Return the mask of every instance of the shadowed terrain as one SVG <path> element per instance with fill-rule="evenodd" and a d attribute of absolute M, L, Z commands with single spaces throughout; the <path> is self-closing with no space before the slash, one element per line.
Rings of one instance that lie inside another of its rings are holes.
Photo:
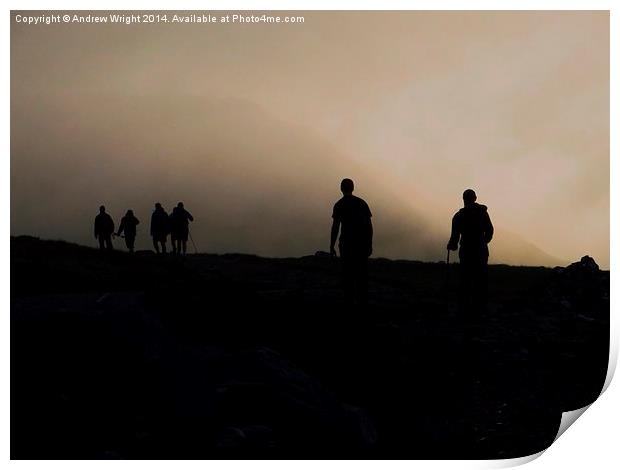
<path fill-rule="evenodd" d="M 339 264 L 322 254 L 297 258 L 265 258 L 249 255 L 191 255 L 184 258 L 158 257 L 151 253 L 105 253 L 69 243 L 18 237 L 11 239 L 11 458 L 217 458 L 221 457 L 368 458 L 507 458 L 529 455 L 550 446 L 557 432 L 562 411 L 580 408 L 594 401 L 602 389 L 608 362 L 609 326 L 609 274 L 586 260 L 564 268 L 489 266 L 490 309 L 477 328 L 468 327 L 456 311 L 457 270 L 442 263 L 370 259 L 370 304 L 362 310 L 345 305 L 340 287 Z"/>

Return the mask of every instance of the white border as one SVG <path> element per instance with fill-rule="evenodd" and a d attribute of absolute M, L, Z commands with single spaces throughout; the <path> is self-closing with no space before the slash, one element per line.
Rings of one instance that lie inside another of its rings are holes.
<path fill-rule="evenodd" d="M 220 1 L 125 1 L 89 2 L 67 1 L 11 1 L 5 3 L 5 16 L 2 25 L 2 60 L 4 64 L 2 104 L 2 141 L 5 156 L 2 161 L 3 191 L 1 224 L 6 237 L 0 247 L 1 271 L 0 293 L 2 301 L 2 323 L 0 327 L 3 337 L 0 342 L 2 379 L 0 390 L 3 405 L 0 412 L 1 434 L 0 444 L 5 463 L 9 461 L 9 353 L 10 349 L 9 300 L 9 248 L 8 239 L 10 219 L 10 161 L 9 157 L 10 89 L 9 61 L 10 39 L 9 10 L 33 10 L 92 9 L 114 10 L 143 9 L 147 10 L 168 9 L 203 10 L 373 10 L 611 10 L 611 114 L 610 118 L 611 138 L 611 240 L 616 240 L 620 233 L 618 229 L 619 191 L 618 186 L 617 140 L 618 108 L 618 32 L 620 9 L 611 1 L 551 0 L 471 1 L 398 1 L 394 0 L 374 1 L 363 0 L 352 3 L 339 0 L 258 1 L 254 0 L 228 2 Z M 578 425 L 572 427 L 538 459 L 528 465 L 532 468 L 542 465 L 550 465 L 568 469 L 590 466 L 594 468 L 618 468 L 619 460 L 616 432 L 620 389 L 617 383 L 612 383 L 608 390 L 582 416 Z M 377 465 L 406 469 L 417 467 L 430 468 L 487 468 L 521 464 L 532 459 L 525 458 L 506 461 L 435 461 L 413 462 L 408 461 L 364 462 L 268 461 L 248 462 L 253 468 L 264 469 L 314 468 L 318 465 L 334 468 L 344 465 L 353 465 L 357 468 L 368 468 Z M 611 295 L 611 346 L 610 369 L 606 386 L 608 386 L 618 355 L 618 296 Z M 85 462 L 35 462 L 13 461 L 11 466 L 57 468 L 84 468 Z M 174 464 L 194 468 L 215 467 L 225 469 L 246 466 L 245 462 L 201 462 L 181 461 Z M 612 292 L 619 292 L 618 280 L 613 271 L 619 264 L 617 244 L 612 243 L 610 257 Z M 115 462 L 91 461 L 87 466 L 135 466 L 138 462 Z M 147 462 L 148 467 L 168 468 L 169 462 Z"/>

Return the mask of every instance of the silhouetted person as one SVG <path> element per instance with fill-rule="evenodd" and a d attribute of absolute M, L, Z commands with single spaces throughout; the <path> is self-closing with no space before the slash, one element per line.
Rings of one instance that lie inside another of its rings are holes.
<path fill-rule="evenodd" d="M 132 252 L 134 251 L 135 241 L 137 229 L 137 225 L 139 224 L 139 220 L 134 216 L 133 210 L 128 210 L 125 215 L 126 216 L 122 217 L 120 225 L 116 235 L 119 236 L 124 232 L 124 236 L 126 245 L 129 251 Z"/>
<path fill-rule="evenodd" d="M 487 272 L 489 252 L 487 244 L 491 241 L 494 231 L 486 206 L 476 203 L 477 196 L 472 189 L 467 189 L 463 194 L 464 207 L 453 216 L 451 236 L 447 246 L 447 250 L 457 250 L 460 241 L 459 257 L 460 263 L 460 280 L 459 307 L 462 313 L 468 313 L 468 319 L 474 319 L 486 309 L 487 293 Z"/>
<path fill-rule="evenodd" d="M 177 206 L 174 208 L 170 217 L 171 239 L 172 241 L 173 253 L 186 255 L 187 242 L 189 235 L 189 222 L 194 220 L 193 216 L 185 209 L 183 203 L 179 202 Z"/>
<path fill-rule="evenodd" d="M 335 245 L 340 230 L 339 249 L 342 266 L 344 288 L 347 299 L 356 303 L 365 303 L 367 299 L 367 261 L 372 252 L 373 229 L 371 219 L 372 215 L 368 205 L 363 199 L 353 195 L 354 185 L 352 179 L 343 179 L 341 183 L 341 189 L 343 196 L 334 206 L 332 215 L 333 221 L 331 232 L 330 254 L 336 257 Z"/>
<path fill-rule="evenodd" d="M 155 204 L 155 209 L 152 215 L 151 220 L 150 233 L 153 239 L 153 243 L 155 250 L 159 255 L 161 246 L 161 253 L 166 254 L 166 244 L 169 231 L 169 217 L 159 202 Z"/>
<path fill-rule="evenodd" d="M 105 249 L 109 250 L 113 249 L 111 236 L 114 232 L 114 222 L 110 215 L 105 212 L 105 208 L 102 204 L 99 209 L 100 213 L 96 216 L 94 226 L 94 233 L 95 237 L 99 242 L 99 246 L 101 250 Z"/>

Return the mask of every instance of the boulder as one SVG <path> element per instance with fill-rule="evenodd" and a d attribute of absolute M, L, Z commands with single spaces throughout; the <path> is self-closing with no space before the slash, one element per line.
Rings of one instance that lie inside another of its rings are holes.
<path fill-rule="evenodd" d="M 599 266 L 592 257 L 586 255 L 582 257 L 580 261 L 571 264 L 565 269 L 570 273 L 594 274 L 599 272 Z"/>

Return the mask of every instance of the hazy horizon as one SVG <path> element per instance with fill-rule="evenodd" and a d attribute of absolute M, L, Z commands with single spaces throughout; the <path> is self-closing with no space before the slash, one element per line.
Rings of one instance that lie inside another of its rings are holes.
<path fill-rule="evenodd" d="M 300 256 L 328 250 L 332 205 L 340 196 L 339 181 L 346 176 L 356 180 L 356 194 L 367 200 L 373 212 L 376 238 L 374 256 L 428 260 L 444 260 L 452 214 L 462 206 L 461 191 L 472 186 L 488 209 L 498 232 L 490 247 L 492 262 L 550 265 L 575 261 L 588 253 L 604 268 L 609 268 L 609 14 L 605 12 L 295 12 L 305 17 L 304 24 L 26 25 L 11 22 L 11 233 L 60 238 L 94 246 L 92 226 L 99 204 L 105 204 L 117 224 L 127 209 L 133 209 L 139 219 L 137 249 L 151 248 L 148 227 L 153 204 L 160 200 L 168 211 L 180 200 L 196 218 L 191 231 L 201 252 L 246 252 L 269 256 Z M 114 247 L 125 248 L 119 238 Z"/>

